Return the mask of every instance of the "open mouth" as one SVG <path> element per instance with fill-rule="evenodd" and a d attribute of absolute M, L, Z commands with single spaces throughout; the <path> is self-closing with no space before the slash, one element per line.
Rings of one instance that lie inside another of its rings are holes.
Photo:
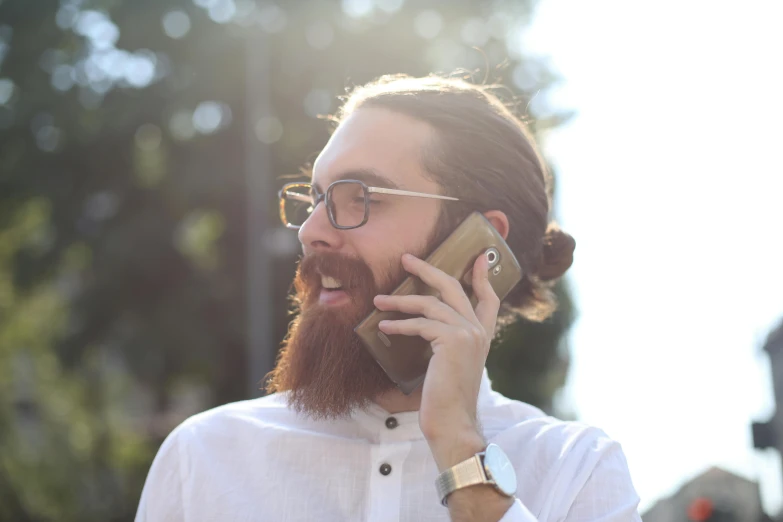
<path fill-rule="evenodd" d="M 319 300 L 322 304 L 331 306 L 342 305 L 350 302 L 350 297 L 343 287 L 342 282 L 332 277 L 321 275 L 321 290 Z"/>
<path fill-rule="evenodd" d="M 323 289 L 327 291 L 337 291 L 342 290 L 342 283 L 336 279 L 332 277 L 328 276 L 323 276 L 322 274 L 321 279 L 321 284 Z"/>

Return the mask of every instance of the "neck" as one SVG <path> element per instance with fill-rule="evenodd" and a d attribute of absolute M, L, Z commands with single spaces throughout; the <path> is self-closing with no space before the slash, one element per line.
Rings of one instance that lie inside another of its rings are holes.
<path fill-rule="evenodd" d="M 377 397 L 374 402 L 391 414 L 413 411 L 417 411 L 420 409 L 422 394 L 422 386 L 420 386 L 409 395 L 406 395 L 396 388 L 382 394 Z"/>

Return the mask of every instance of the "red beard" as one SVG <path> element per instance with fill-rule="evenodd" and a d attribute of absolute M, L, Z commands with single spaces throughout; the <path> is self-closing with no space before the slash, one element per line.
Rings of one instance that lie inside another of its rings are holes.
<path fill-rule="evenodd" d="M 371 270 L 363 261 L 333 253 L 318 253 L 305 256 L 300 262 L 294 282 L 296 293 L 294 301 L 300 315 L 291 323 L 288 335 L 279 354 L 275 369 L 269 375 L 266 389 L 268 393 L 288 391 L 288 404 L 298 412 L 318 419 L 328 419 L 348 416 L 354 408 L 365 407 L 380 395 L 395 388 L 394 384 L 368 352 L 353 330 L 374 309 L 373 298 L 380 293 L 390 293 L 406 276 L 401 266 L 391 273 L 380 289 L 376 284 Z M 351 303 L 340 306 L 330 306 L 319 303 L 322 275 L 333 277 L 342 283 L 342 288 L 351 299 Z"/>

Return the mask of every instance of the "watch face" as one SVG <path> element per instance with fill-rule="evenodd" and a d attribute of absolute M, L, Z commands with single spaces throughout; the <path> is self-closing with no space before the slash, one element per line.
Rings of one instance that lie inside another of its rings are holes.
<path fill-rule="evenodd" d="M 499 446 L 490 443 L 485 451 L 484 462 L 484 466 L 490 478 L 495 482 L 498 489 L 506 495 L 511 496 L 516 493 L 517 485 L 516 473 L 509 459 Z"/>

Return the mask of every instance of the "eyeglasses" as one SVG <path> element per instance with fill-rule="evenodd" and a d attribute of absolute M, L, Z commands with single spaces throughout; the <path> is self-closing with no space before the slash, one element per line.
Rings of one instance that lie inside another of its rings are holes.
<path fill-rule="evenodd" d="M 330 224 L 337 229 L 346 230 L 360 227 L 367 223 L 371 206 L 381 202 L 370 198 L 372 194 L 378 194 L 436 199 L 454 201 L 460 201 L 454 197 L 378 187 L 370 187 L 358 180 L 338 180 L 329 185 L 324 193 L 318 194 L 311 183 L 290 183 L 283 186 L 279 193 L 280 217 L 287 228 L 299 229 L 321 201 L 325 201 Z"/>

